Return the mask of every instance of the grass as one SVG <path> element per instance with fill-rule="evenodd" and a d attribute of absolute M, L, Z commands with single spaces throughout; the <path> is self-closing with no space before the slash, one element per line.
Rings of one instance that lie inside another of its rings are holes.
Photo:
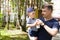
<path fill-rule="evenodd" d="M 13 32 L 9 32 L 6 30 L 1 30 L 0 33 L 0 40 L 29 40 L 28 36 L 26 36 L 28 35 L 22 32 L 18 33 L 20 32 L 16 33 L 12 31 Z M 20 35 L 20 33 L 21 33 L 21 34 Z"/>

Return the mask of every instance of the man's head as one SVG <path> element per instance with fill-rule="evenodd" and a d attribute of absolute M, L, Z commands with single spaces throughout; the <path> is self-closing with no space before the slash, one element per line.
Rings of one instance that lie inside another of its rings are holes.
<path fill-rule="evenodd" d="M 51 16 L 53 10 L 53 6 L 51 5 L 44 5 L 42 9 L 42 13 L 43 17 L 46 17 Z"/>
<path fill-rule="evenodd" d="M 30 18 L 34 18 L 35 17 L 35 13 L 33 8 L 31 7 L 29 7 L 29 9 L 28 7 L 26 11 L 27 13 Z"/>

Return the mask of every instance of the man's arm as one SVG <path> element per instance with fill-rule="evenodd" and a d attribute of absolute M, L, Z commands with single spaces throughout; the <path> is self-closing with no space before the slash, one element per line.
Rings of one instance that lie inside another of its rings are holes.
<path fill-rule="evenodd" d="M 55 36 L 57 34 L 58 30 L 57 28 L 51 28 L 46 25 L 44 25 L 45 30 L 50 34 L 53 36 Z"/>
<path fill-rule="evenodd" d="M 52 35 L 53 36 L 54 36 L 58 33 L 58 29 L 57 26 L 58 28 L 58 23 L 55 23 L 53 28 L 48 27 L 50 26 L 44 25 L 44 23 L 40 21 L 37 22 L 41 24 L 39 25 L 42 25 L 48 33 Z"/>

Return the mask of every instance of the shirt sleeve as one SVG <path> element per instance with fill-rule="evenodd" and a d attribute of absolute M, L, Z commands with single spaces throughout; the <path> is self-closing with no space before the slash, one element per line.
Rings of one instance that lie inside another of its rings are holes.
<path fill-rule="evenodd" d="M 59 23 L 58 22 L 54 22 L 53 27 L 53 28 L 57 28 L 59 31 Z"/>
<path fill-rule="evenodd" d="M 26 22 L 26 24 L 31 24 L 31 20 L 29 19 L 27 19 Z"/>

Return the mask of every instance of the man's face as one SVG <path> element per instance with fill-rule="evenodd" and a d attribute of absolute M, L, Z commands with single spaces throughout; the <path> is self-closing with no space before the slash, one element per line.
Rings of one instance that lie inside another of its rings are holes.
<path fill-rule="evenodd" d="M 29 13 L 29 17 L 34 18 L 35 16 L 35 12 L 33 11 Z"/>
<path fill-rule="evenodd" d="M 47 7 L 43 9 L 42 8 L 42 13 L 43 17 L 47 17 L 51 15 L 51 9 L 50 11 Z"/>

